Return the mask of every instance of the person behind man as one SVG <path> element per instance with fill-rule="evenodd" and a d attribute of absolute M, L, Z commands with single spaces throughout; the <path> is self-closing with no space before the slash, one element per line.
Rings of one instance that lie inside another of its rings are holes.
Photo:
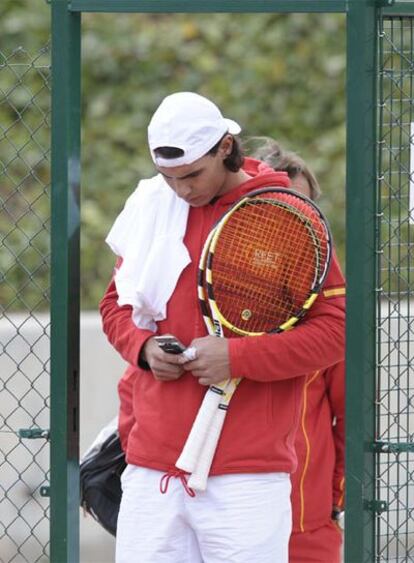
<path fill-rule="evenodd" d="M 339 563 L 341 559 L 342 532 L 339 527 L 337 520 L 344 507 L 344 453 L 345 431 L 344 425 L 345 395 L 345 363 L 342 361 L 324 370 L 319 370 L 307 376 L 305 382 L 301 419 L 295 443 L 298 460 L 298 469 L 291 475 L 293 526 L 289 546 L 289 563 Z M 276 170 L 286 171 L 292 183 L 291 188 L 314 200 L 320 198 L 321 192 L 316 176 L 303 160 L 295 153 L 283 149 L 280 144 L 270 138 L 256 138 L 253 142 L 261 144 L 254 154 Z M 340 295 L 344 294 L 345 288 L 336 288 Z"/>
<path fill-rule="evenodd" d="M 344 359 L 344 297 L 321 294 L 306 319 L 294 330 L 281 334 L 229 339 L 208 336 L 198 304 L 196 286 L 197 265 L 204 241 L 218 218 L 242 195 L 257 188 L 273 186 L 289 187 L 288 176 L 252 159 L 244 159 L 237 138 L 240 128 L 235 122 L 225 119 L 212 101 L 194 93 L 180 92 L 166 97 L 154 113 L 148 128 L 149 147 L 158 175 L 140 183 L 117 220 L 107 240 L 118 256 L 116 272 L 100 304 L 104 330 L 112 344 L 130 365 L 128 376 L 133 383 L 133 425 L 126 442 L 127 467 L 122 476 L 123 494 L 118 521 L 116 555 L 117 562 L 230 562 L 287 563 L 291 526 L 290 475 L 296 468 L 294 440 L 299 418 L 302 390 L 307 375 Z M 243 377 L 232 403 L 213 463 L 206 492 L 196 494 L 188 488 L 185 474 L 176 469 L 175 464 L 190 430 L 207 386 L 230 377 Z M 161 350 L 154 338 L 154 334 L 171 334 L 196 350 L 196 359 L 188 362 L 184 356 L 167 354 Z M 343 277 L 334 258 L 324 288 L 343 286 Z"/>

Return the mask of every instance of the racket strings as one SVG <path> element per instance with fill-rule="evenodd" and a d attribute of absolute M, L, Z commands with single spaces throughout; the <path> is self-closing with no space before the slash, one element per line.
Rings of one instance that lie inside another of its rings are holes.
<path fill-rule="evenodd" d="M 251 202 L 260 201 L 264 199 L 269 203 L 286 206 L 302 220 L 308 224 L 314 232 L 315 236 L 315 243 L 320 245 L 321 267 L 320 276 L 322 276 L 326 267 L 329 262 L 330 244 L 330 233 L 325 219 L 322 215 L 320 210 L 316 207 L 314 203 L 303 196 L 295 193 L 289 190 L 271 190 L 268 191 L 263 190 L 259 195 L 252 195 Z"/>
<path fill-rule="evenodd" d="M 246 204 L 235 213 L 221 226 L 218 236 L 213 237 L 207 266 L 211 279 L 207 286 L 210 299 L 215 302 L 221 314 L 230 324 L 251 332 L 266 332 L 277 327 L 288 319 L 301 307 L 308 297 L 318 277 L 318 267 L 323 261 L 319 256 L 322 244 L 312 227 L 310 219 L 272 201 L 261 200 Z"/>

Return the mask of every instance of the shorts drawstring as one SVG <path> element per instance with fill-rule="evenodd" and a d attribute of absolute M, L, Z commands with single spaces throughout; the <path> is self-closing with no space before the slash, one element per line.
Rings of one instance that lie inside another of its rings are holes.
<path fill-rule="evenodd" d="M 176 469 L 178 470 L 171 470 L 163 475 L 160 481 L 160 492 L 163 494 L 167 493 L 169 482 L 171 478 L 179 478 L 185 490 L 190 497 L 195 497 L 196 495 L 195 491 L 190 487 L 188 485 L 186 475 L 184 471 Z"/>

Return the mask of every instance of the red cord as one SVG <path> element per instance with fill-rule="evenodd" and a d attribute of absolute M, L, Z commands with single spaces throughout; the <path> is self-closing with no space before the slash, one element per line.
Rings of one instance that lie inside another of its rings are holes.
<path fill-rule="evenodd" d="M 181 470 L 171 470 L 163 475 L 160 481 L 160 492 L 163 494 L 167 493 L 169 483 L 171 478 L 179 478 L 185 490 L 190 497 L 195 497 L 196 495 L 195 491 L 190 487 L 189 487 L 187 482 L 186 473 Z"/>

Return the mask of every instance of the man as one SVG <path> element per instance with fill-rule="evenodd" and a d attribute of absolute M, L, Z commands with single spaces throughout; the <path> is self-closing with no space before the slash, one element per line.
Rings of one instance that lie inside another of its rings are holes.
<path fill-rule="evenodd" d="M 134 425 L 128 437 L 127 450 L 128 466 L 122 477 L 123 493 L 117 532 L 117 562 L 230 562 L 284 563 L 288 561 L 288 542 L 291 529 L 290 486 L 289 474 L 296 468 L 294 439 L 299 417 L 301 396 L 305 375 L 343 360 L 344 351 L 344 300 L 340 297 L 328 299 L 321 295 L 301 325 L 283 334 L 229 339 L 207 336 L 197 299 L 196 272 L 203 243 L 217 219 L 242 195 L 260 187 L 289 186 L 288 176 L 251 159 L 243 159 L 236 136 L 241 127 L 225 118 L 212 102 L 194 93 L 181 92 L 165 98 L 153 116 L 148 129 L 149 148 L 159 175 L 150 181 L 157 184 L 157 201 L 146 200 L 153 216 L 148 220 L 163 232 L 148 252 L 148 240 L 139 245 L 132 226 L 138 216 L 130 205 L 125 208 L 128 226 L 117 224 L 118 241 L 110 237 L 112 247 L 119 256 L 117 271 L 101 303 L 104 330 L 112 344 L 130 364 L 129 373 L 133 381 L 133 405 Z M 244 377 L 233 399 L 210 474 L 207 491 L 196 495 L 188 488 L 185 475 L 175 469 L 175 465 L 205 393 L 205 386 L 224 380 L 230 377 Z M 188 362 L 184 356 L 164 353 L 154 339 L 154 334 L 174 334 L 185 345 L 196 349 L 196 359 Z M 151 281 L 143 284 L 137 247 L 143 248 L 146 258 L 141 264 L 141 270 L 147 270 L 148 263 L 157 264 L 161 288 L 155 299 Z M 343 279 L 334 259 L 324 288 L 343 285 Z M 188 257 L 187 262 L 176 227 L 183 217 L 179 202 L 186 204 L 187 212 L 182 238 Z M 160 219 L 169 200 L 175 217 L 167 229 Z M 171 293 L 159 300 L 164 285 L 170 285 Z M 137 320 L 147 319 L 149 311 L 153 316 L 147 328 Z M 119 252 L 125 237 L 130 239 L 123 254 Z M 181 264 L 177 272 L 172 257 Z M 133 293 L 135 281 L 141 290 Z M 149 219 L 145 213 L 140 221 Z M 173 252 L 167 245 L 173 242 Z M 178 195 L 178 202 L 170 198 Z"/>

